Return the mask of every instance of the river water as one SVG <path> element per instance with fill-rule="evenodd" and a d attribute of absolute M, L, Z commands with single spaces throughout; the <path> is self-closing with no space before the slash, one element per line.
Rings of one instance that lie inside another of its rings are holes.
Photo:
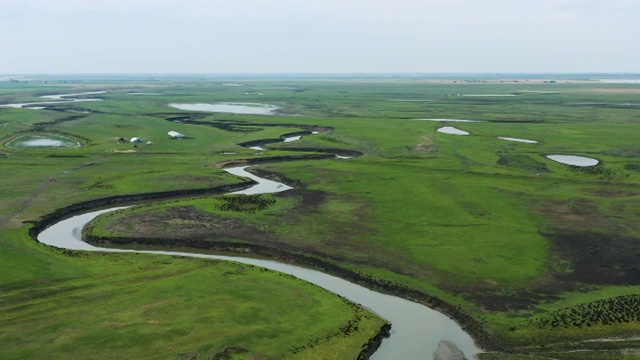
<path fill-rule="evenodd" d="M 82 93 L 72 94 L 48 95 L 42 96 L 40 97 L 51 101 L 34 102 L 22 103 L 17 103 L 1 105 L 0 106 L 1 107 L 22 108 L 34 110 L 41 110 L 47 108 L 41 105 L 52 105 L 66 103 L 79 102 L 102 101 L 102 99 L 92 98 L 86 98 L 74 99 L 73 97 L 81 96 L 86 95 L 92 95 L 105 94 L 107 91 L 94 91 L 92 92 L 86 92 Z"/>
<path fill-rule="evenodd" d="M 430 359 L 441 340 L 448 340 L 454 343 L 472 360 L 479 351 L 472 338 L 462 330 L 460 326 L 448 317 L 423 305 L 397 297 L 380 293 L 331 275 L 315 270 L 269 260 L 231 256 L 227 256 L 167 251 L 146 251 L 95 247 L 84 242 L 81 236 L 82 228 L 98 215 L 124 208 L 115 207 L 110 209 L 96 211 L 72 217 L 54 224 L 38 235 L 38 241 L 51 246 L 74 250 L 117 252 L 133 252 L 154 254 L 173 255 L 231 261 L 263 267 L 295 276 L 346 298 L 367 308 L 392 323 L 391 337 L 383 341 L 381 346 L 372 358 L 376 360 L 399 359 Z M 281 192 L 292 188 L 284 184 L 261 178 L 246 171 L 247 166 L 224 169 L 230 174 L 251 178 L 259 184 L 233 194 L 252 194 Z"/>
<path fill-rule="evenodd" d="M 479 351 L 472 338 L 452 319 L 426 306 L 397 297 L 370 290 L 362 286 L 316 270 L 270 260 L 241 257 L 170 251 L 115 249 L 97 247 L 84 242 L 81 235 L 83 227 L 99 215 L 127 207 L 114 207 L 70 217 L 47 228 L 37 236 L 38 242 L 52 246 L 72 250 L 111 252 L 126 252 L 181 256 L 231 261 L 263 267 L 291 275 L 314 284 L 367 308 L 392 323 L 391 336 L 383 341 L 380 347 L 371 358 L 375 360 L 400 359 L 406 360 L 430 359 L 441 341 L 449 340 L 461 349 L 469 359 L 473 359 Z M 288 185 L 259 177 L 246 171 L 247 166 L 224 169 L 229 173 L 254 180 L 257 184 L 244 190 L 238 191 L 232 194 L 258 194 L 275 193 L 293 189 Z M 50 103 L 86 101 L 96 101 L 101 99 L 63 99 L 80 95 L 100 94 L 105 92 L 91 92 L 79 94 L 51 95 L 43 97 L 54 101 Z M 264 114 L 274 111 L 276 106 L 255 106 Z M 3 105 L 13 107 L 21 107 L 32 103 Z M 191 109 L 187 110 L 214 111 L 210 108 Z M 288 138 L 288 141 L 296 141 L 301 138 L 296 136 Z M 230 104 L 244 106 L 257 104 Z M 350 157 L 336 156 L 338 158 L 347 159 Z"/>

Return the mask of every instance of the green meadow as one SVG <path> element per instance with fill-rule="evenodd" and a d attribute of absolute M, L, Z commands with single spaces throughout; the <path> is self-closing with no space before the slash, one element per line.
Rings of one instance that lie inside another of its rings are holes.
<path fill-rule="evenodd" d="M 38 101 L 38 95 L 105 90 L 101 101 L 58 104 L 46 110 L 0 108 L 0 269 L 0 337 L 2 358 L 36 358 L 45 347 L 55 357 L 107 358 L 116 352 L 126 358 L 206 358 L 230 350 L 234 359 L 302 358 L 307 359 L 352 359 L 385 322 L 363 309 L 304 282 L 269 271 L 231 263 L 146 255 L 99 254 L 56 250 L 37 243 L 26 234 L 33 222 L 59 208 L 111 196 L 212 188 L 247 181 L 224 172 L 220 166 L 232 160 L 302 155 L 334 148 L 362 152 L 357 158 L 270 162 L 256 169 L 284 179 L 296 189 L 273 195 L 261 195 L 237 208 L 232 196 L 189 196 L 153 201 L 98 217 L 84 233 L 93 237 L 156 240 L 171 238 L 175 247 L 188 240 L 258 245 L 316 258 L 380 281 L 397 284 L 442 299 L 477 320 L 496 346 L 481 357 L 488 359 L 638 359 L 640 324 L 640 148 L 637 135 L 640 125 L 640 89 L 637 85 L 586 83 L 463 83 L 404 80 L 241 81 L 242 87 L 230 87 L 214 81 L 184 81 L 82 85 L 0 84 L 0 103 Z M 275 116 L 187 112 L 168 107 L 169 103 L 211 103 L 215 102 L 267 103 L 282 107 Z M 80 142 L 80 148 L 34 148 L 5 146 L 19 136 L 62 136 Z M 267 144 L 267 151 L 250 150 L 237 144 L 319 127 L 324 130 L 295 142 Z M 584 168 L 556 163 L 545 156 L 556 154 L 597 158 L 599 165 Z M 436 130 L 446 124 L 470 132 L 469 136 L 448 135 Z M 356 318 L 359 331 L 346 335 L 338 331 Z M 498 140 L 498 136 L 535 140 L 535 144 Z M 177 141 L 166 135 L 172 129 L 189 138 Z M 470 119 L 478 122 L 429 121 L 425 119 Z M 158 93 L 162 95 L 129 95 L 133 91 Z M 127 140 L 140 136 L 145 141 L 134 144 Z"/>

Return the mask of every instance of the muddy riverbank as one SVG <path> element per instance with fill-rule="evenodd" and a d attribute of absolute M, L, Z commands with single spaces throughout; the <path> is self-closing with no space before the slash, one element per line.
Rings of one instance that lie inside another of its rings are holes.
<path fill-rule="evenodd" d="M 116 206 L 139 204 L 146 201 L 157 200 L 166 200 L 174 198 L 181 198 L 206 195 L 217 195 L 245 189 L 257 183 L 255 181 L 250 180 L 237 184 L 223 185 L 218 187 L 183 190 L 178 190 L 159 192 L 115 196 L 91 200 L 70 205 L 43 216 L 40 220 L 33 222 L 34 225 L 29 229 L 29 235 L 37 241 L 37 235 L 50 226 L 65 219 L 75 215 L 94 210 Z"/>

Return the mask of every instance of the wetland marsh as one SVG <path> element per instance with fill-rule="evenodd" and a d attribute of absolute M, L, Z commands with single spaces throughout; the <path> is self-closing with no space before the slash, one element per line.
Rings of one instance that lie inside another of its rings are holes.
<path fill-rule="evenodd" d="M 257 104 L 264 95 L 245 95 L 255 85 L 227 86 L 213 83 L 185 88 L 185 84 L 152 87 L 164 96 L 128 96 L 131 84 L 84 87 L 0 84 L 0 114 L 1 166 L 14 175 L 2 178 L 3 200 L 0 204 L 1 261 L 5 277 L 0 281 L 4 353 L 10 357 L 30 357 L 47 342 L 54 357 L 92 352 L 103 336 L 116 341 L 125 355 L 139 357 L 146 350 L 178 357 L 186 353 L 212 357 L 234 348 L 246 350 L 237 358 L 355 358 L 390 319 L 391 338 L 383 341 L 377 358 L 427 358 L 441 340 L 451 339 L 470 356 L 476 353 L 474 341 L 486 352 L 480 358 L 510 358 L 503 350 L 525 359 L 548 356 L 562 358 L 581 350 L 598 349 L 589 355 L 594 359 L 623 359 L 621 350 L 638 349 L 634 341 L 604 341 L 640 333 L 640 320 L 622 311 L 638 292 L 638 196 L 636 116 L 632 107 L 575 106 L 571 103 L 633 103 L 637 94 L 628 91 L 612 92 L 611 87 L 634 88 L 636 84 L 605 84 L 606 95 L 592 93 L 593 84 L 497 84 L 475 85 L 413 82 L 262 81 L 255 88 L 269 88 L 270 114 L 221 112 L 199 108 L 171 109 L 168 104 Z M 410 323 L 417 318 L 413 309 L 428 306 L 442 313 L 443 325 L 452 317 L 473 337 L 462 340 L 441 330 L 408 328 L 382 311 L 353 297 L 373 312 L 310 285 L 254 266 L 272 260 L 309 267 L 389 295 L 404 303 L 390 306 Z M 251 265 L 146 254 L 101 253 L 54 249 L 37 243 L 30 236 L 54 214 L 70 215 L 125 204 L 130 207 L 95 218 L 85 231 L 95 245 L 184 254 L 190 250 L 226 256 L 250 254 Z M 32 103 L 44 93 L 98 93 L 103 101 L 69 102 L 60 110 L 31 111 L 6 105 Z M 82 139 L 82 148 L 12 148 L 9 142 L 45 129 L 56 136 Z M 464 123 L 465 137 L 440 135 L 441 122 L 477 118 L 484 121 Z M 588 154 L 590 165 L 559 164 L 547 154 Z M 246 193 L 250 180 L 264 184 L 268 179 L 276 194 Z M 59 307 L 42 324 L 34 312 L 44 309 L 43 296 Z M 418 351 L 386 346 L 409 339 L 430 344 Z M 153 146 L 138 147 L 115 139 L 137 137 L 153 140 Z M 515 93 L 519 96 L 446 96 L 452 93 L 475 94 L 481 85 L 488 95 Z M 137 304 L 143 309 L 157 302 L 162 311 L 125 309 L 116 304 Z M 176 142 L 165 135 L 171 129 L 194 137 Z M 588 321 L 598 309 L 606 309 L 605 321 Z M 172 338 L 160 336 L 169 329 L 178 329 Z M 221 322 L 226 327 L 212 330 L 210 324 Z M 278 116 L 278 108 L 297 117 Z M 397 121 L 425 117 L 435 121 Z M 85 316 L 75 316 L 64 308 L 72 308 Z M 160 339 L 149 344 L 143 334 Z M 147 93 L 142 82 L 135 91 Z M 182 303 L 199 311 L 187 312 Z"/>

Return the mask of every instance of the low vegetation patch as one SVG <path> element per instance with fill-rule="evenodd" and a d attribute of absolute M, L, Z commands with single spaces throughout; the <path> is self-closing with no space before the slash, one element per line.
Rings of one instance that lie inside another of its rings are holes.
<path fill-rule="evenodd" d="M 276 202 L 274 198 L 261 195 L 237 195 L 235 196 L 227 196 L 220 199 L 222 203 L 218 205 L 218 209 L 222 211 L 240 212 L 249 214 L 254 213 L 257 211 L 265 210 Z"/>
<path fill-rule="evenodd" d="M 562 326 L 566 328 L 571 327 L 581 328 L 585 326 L 590 327 L 596 325 L 611 325 L 634 322 L 640 324 L 640 294 L 634 294 L 604 299 L 566 308 L 556 310 L 535 319 L 534 323 L 541 328 Z"/>

